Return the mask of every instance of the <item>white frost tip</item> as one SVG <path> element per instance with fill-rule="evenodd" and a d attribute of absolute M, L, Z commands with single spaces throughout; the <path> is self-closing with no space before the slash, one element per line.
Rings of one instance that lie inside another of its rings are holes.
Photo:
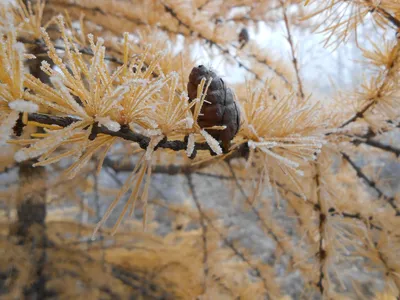
<path fill-rule="evenodd" d="M 190 127 L 191 129 L 194 123 L 194 121 L 192 117 L 186 117 L 186 128 L 190 129 Z"/>
<path fill-rule="evenodd" d="M 168 49 L 165 49 L 158 52 L 159 57 L 160 56 L 163 57 L 167 55 L 168 53 Z"/>
<path fill-rule="evenodd" d="M 27 155 L 22 151 L 20 150 L 16 152 L 14 156 L 14 158 L 17 162 L 21 162 L 28 159 Z"/>
<path fill-rule="evenodd" d="M 248 147 L 252 149 L 255 149 L 256 147 L 256 145 L 254 141 L 250 140 L 248 142 Z"/>
<path fill-rule="evenodd" d="M 12 129 L 14 126 L 19 116 L 18 112 L 14 111 L 11 111 L 2 121 L 0 125 L 0 146 L 6 145 L 5 144 L 9 137 L 12 133 Z"/>
<path fill-rule="evenodd" d="M 13 101 L 8 104 L 9 108 L 10 108 L 15 111 L 22 112 L 32 113 L 37 112 L 39 108 L 37 104 L 29 101 L 21 100 L 23 99 L 20 99 Z"/>
<path fill-rule="evenodd" d="M 44 59 L 41 63 L 41 66 L 44 68 L 51 68 L 50 64 L 46 61 Z"/>
<path fill-rule="evenodd" d="M 218 155 L 222 154 L 222 150 L 217 140 L 212 137 L 209 133 L 204 130 L 201 130 L 201 133 L 204 138 L 205 138 L 207 143 L 214 152 Z"/>
<path fill-rule="evenodd" d="M 149 137 L 152 137 L 160 135 L 162 135 L 162 131 L 159 129 L 145 129 L 143 133 L 145 133 L 143 134 Z"/>
<path fill-rule="evenodd" d="M 195 138 L 194 134 L 190 134 L 188 138 L 188 142 L 186 152 L 188 157 L 190 157 L 192 154 L 194 150 L 195 144 Z"/>
<path fill-rule="evenodd" d="M 104 39 L 100 37 L 99 38 L 98 36 L 97 41 L 100 45 L 103 45 L 104 43 Z"/>
<path fill-rule="evenodd" d="M 109 116 L 105 117 L 98 117 L 97 116 L 96 121 L 98 121 L 100 126 L 104 126 L 105 127 L 111 131 L 115 132 L 119 131 L 121 127 L 119 123 L 115 121 L 111 120 Z"/>
<path fill-rule="evenodd" d="M 171 77 L 175 79 L 179 79 L 179 74 L 175 71 L 171 71 L 170 74 Z"/>
<path fill-rule="evenodd" d="M 156 136 L 152 136 L 150 140 L 149 144 L 146 150 L 145 157 L 147 161 L 150 161 L 152 157 L 152 155 L 154 151 L 154 149 L 164 137 L 164 135 L 160 135 Z"/>
<path fill-rule="evenodd" d="M 18 42 L 14 44 L 13 47 L 18 53 L 24 53 L 25 49 L 24 44 L 20 42 Z"/>

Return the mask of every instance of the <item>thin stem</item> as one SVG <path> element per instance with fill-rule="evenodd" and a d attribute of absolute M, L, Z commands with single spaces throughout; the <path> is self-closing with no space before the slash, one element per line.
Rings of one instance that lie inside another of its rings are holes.
<path fill-rule="evenodd" d="M 206 293 L 207 287 L 207 281 L 209 269 L 208 264 L 208 259 L 207 238 L 207 233 L 208 229 L 205 222 L 204 218 L 204 214 L 195 190 L 191 174 L 186 174 L 186 175 L 188 182 L 189 187 L 198 211 L 199 211 L 200 220 L 200 224 L 202 229 L 203 253 L 203 270 L 204 276 L 203 289 L 203 293 Z"/>
<path fill-rule="evenodd" d="M 318 225 L 319 233 L 319 243 L 317 256 L 319 260 L 319 277 L 317 285 L 322 296 L 324 296 L 325 288 L 324 284 L 325 280 L 324 280 L 326 275 L 324 271 L 327 254 L 324 244 L 326 220 L 327 216 L 323 211 L 325 207 L 322 202 L 321 188 L 319 168 L 317 164 L 315 167 L 315 181 L 316 191 L 317 203 L 315 206 L 319 213 L 319 227 Z"/>
<path fill-rule="evenodd" d="M 377 187 L 377 183 L 372 180 L 368 178 L 364 172 L 362 172 L 361 168 L 356 165 L 346 153 L 342 152 L 341 153 L 343 157 L 352 167 L 356 172 L 357 176 L 363 180 L 366 184 L 374 190 L 375 190 L 378 195 L 378 197 L 380 197 L 385 201 L 395 210 L 396 214 L 396 216 L 400 216 L 400 210 L 397 205 L 394 197 L 392 197 L 385 195 L 381 189 Z"/>
<path fill-rule="evenodd" d="M 287 39 L 290 46 L 292 58 L 292 62 L 294 67 L 298 85 L 298 92 L 297 92 L 299 97 L 304 100 L 304 94 L 302 82 L 300 76 L 299 68 L 297 59 L 296 57 L 294 44 L 292 36 L 290 29 L 289 21 L 288 19 L 285 5 L 283 1 L 281 1 L 282 8 L 284 21 L 287 33 Z"/>

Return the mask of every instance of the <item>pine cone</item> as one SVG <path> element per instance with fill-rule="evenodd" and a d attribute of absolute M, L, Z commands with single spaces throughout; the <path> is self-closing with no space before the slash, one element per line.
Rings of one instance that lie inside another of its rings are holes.
<path fill-rule="evenodd" d="M 193 68 L 189 76 L 189 82 L 187 87 L 190 102 L 197 97 L 197 87 L 203 78 L 210 79 L 208 78 L 213 78 L 207 91 L 206 99 L 209 103 L 205 102 L 201 110 L 201 114 L 198 118 L 198 123 L 202 128 L 216 126 L 221 126 L 225 125 L 227 129 L 221 130 L 206 130 L 209 134 L 222 143 L 222 147 L 224 152 L 228 151 L 231 141 L 239 130 L 240 122 L 240 114 L 238 105 L 235 101 L 233 92 L 216 73 L 202 65 Z"/>

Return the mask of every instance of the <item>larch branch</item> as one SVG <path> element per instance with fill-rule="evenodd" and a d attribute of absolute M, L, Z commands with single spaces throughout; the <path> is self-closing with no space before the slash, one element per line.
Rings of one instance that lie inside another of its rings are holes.
<path fill-rule="evenodd" d="M 317 202 L 314 207 L 318 210 L 319 216 L 319 222 L 318 226 L 319 234 L 319 242 L 317 256 L 319 260 L 319 276 L 318 280 L 316 284 L 320 292 L 322 297 L 324 297 L 325 287 L 324 282 L 327 275 L 325 271 L 324 272 L 327 253 L 324 246 L 325 231 L 326 221 L 327 215 L 323 212 L 324 207 L 322 201 L 320 175 L 319 168 L 317 164 L 315 167 L 315 182 Z"/>
<path fill-rule="evenodd" d="M 138 133 L 131 130 L 126 126 L 121 126 L 121 129 L 118 131 L 111 131 L 105 127 L 101 126 L 100 127 L 96 127 L 94 137 L 92 134 L 92 139 L 98 134 L 106 134 L 112 136 L 119 137 L 123 139 L 138 143 L 142 149 L 146 149 L 150 142 L 150 138 Z M 66 127 L 70 125 L 75 122 L 79 122 L 79 119 L 73 117 L 63 116 L 64 117 L 43 114 L 35 113 L 30 113 L 28 116 L 28 120 L 37 122 L 43 124 L 54 125 L 58 125 L 62 127 Z M 161 148 L 170 149 L 175 151 L 186 150 L 187 146 L 187 142 L 178 140 L 170 141 L 164 139 L 159 143 L 157 147 Z M 200 150 L 207 150 L 211 152 L 213 151 L 207 143 L 195 143 L 195 149 Z"/>
<path fill-rule="evenodd" d="M 365 139 L 361 137 L 356 136 L 351 142 L 357 146 L 361 144 L 363 144 L 382 150 L 388 152 L 390 152 L 396 155 L 396 157 L 399 157 L 400 155 L 400 149 L 390 145 L 384 144 L 378 141 L 368 138 Z"/>
<path fill-rule="evenodd" d="M 206 293 L 207 287 L 207 281 L 209 269 L 208 264 L 208 256 L 207 237 L 207 233 L 208 229 L 207 227 L 203 216 L 204 214 L 194 187 L 192 176 L 191 174 L 186 174 L 187 179 L 189 187 L 190 190 L 192 195 L 200 217 L 200 223 L 202 230 L 203 253 L 203 270 L 204 276 L 203 289 L 203 293 Z"/>
<path fill-rule="evenodd" d="M 396 214 L 396 216 L 400 216 L 400 210 L 397 205 L 394 197 L 392 197 L 385 195 L 381 189 L 377 186 L 376 182 L 368 178 L 366 174 L 362 171 L 360 167 L 356 165 L 350 157 L 346 153 L 342 152 L 341 153 L 341 154 L 345 160 L 349 163 L 356 172 L 357 176 L 361 179 L 378 194 L 378 197 L 380 197 L 385 201 L 395 210 Z"/>
<path fill-rule="evenodd" d="M 292 35 L 290 29 L 289 21 L 287 16 L 285 4 L 281 1 L 282 8 L 284 21 L 287 33 L 287 39 L 290 46 L 292 58 L 292 62 L 294 67 L 298 85 L 298 89 L 297 93 L 300 98 L 304 100 L 304 92 L 299 70 L 298 61 L 296 57 L 294 44 Z"/>

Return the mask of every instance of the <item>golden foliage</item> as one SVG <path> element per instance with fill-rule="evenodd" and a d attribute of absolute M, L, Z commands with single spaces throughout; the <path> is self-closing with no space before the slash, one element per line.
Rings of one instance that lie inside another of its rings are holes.
<path fill-rule="evenodd" d="M 380 180 L 377 156 L 398 162 L 399 147 L 379 140 L 384 132 L 392 134 L 399 125 L 399 39 L 388 35 L 400 30 L 400 6 L 392 1 L 318 1 L 207 1 L 104 1 L 20 1 L 0 5 L 0 170 L 10 170 L 7 180 L 16 177 L 13 168 L 30 159 L 34 167 L 45 167 L 53 175 L 48 178 L 36 171 L 33 181 L 6 182 L 7 187 L 0 191 L 1 205 L 8 209 L 1 214 L 0 285 L 10 297 L 19 298 L 45 281 L 44 289 L 65 298 L 114 299 L 132 297 L 174 299 L 287 299 L 287 291 L 278 277 L 300 270 L 307 298 L 316 293 L 327 300 L 351 296 L 390 299 L 400 294 L 400 205 L 398 196 Z M 294 26 L 307 28 L 314 26 L 326 35 L 325 46 L 335 49 L 355 35 L 366 69 L 365 80 L 350 93 L 340 93 L 327 104 L 311 93 L 302 77 L 294 33 Z M 208 106 L 207 91 L 213 82 L 204 77 L 198 85 L 196 98 L 189 103 L 187 84 L 191 69 L 199 61 L 220 57 L 222 66 L 242 68 L 250 79 L 235 86 L 237 104 L 241 110 L 240 129 L 227 150 L 207 130 L 225 130 L 225 123 L 202 129 L 198 122 L 203 106 Z M 250 31 L 257 31 L 259 23 L 273 27 L 283 23 L 290 53 L 289 59 L 274 57 L 255 40 L 240 41 L 237 34 L 247 26 Z M 240 222 L 229 228 L 227 222 L 248 216 L 263 237 L 269 237 L 274 248 L 274 262 L 270 264 L 231 236 L 243 229 Z M 184 191 L 185 203 L 154 199 L 157 188 L 151 181 L 154 174 L 186 175 L 190 192 Z M 217 193 L 205 196 L 198 187 L 205 186 L 196 176 L 214 178 L 220 190 L 230 188 L 229 205 L 221 210 L 234 216 L 230 218 L 208 209 L 208 203 L 220 200 Z M 26 224 L 20 212 L 38 190 L 46 195 L 36 201 L 49 212 L 46 224 Z M 357 272 L 382 281 L 383 290 L 364 291 Z M 368 42 L 358 40 L 360 29 L 365 23 L 376 27 Z M 143 222 L 124 220 L 126 214 L 134 218 L 136 208 Z M 351 275 L 345 273 L 356 260 L 357 266 Z M 163 209 L 164 225 L 156 208 Z M 204 57 L 193 59 L 199 48 Z M 119 217 L 113 218 L 113 210 L 119 210 Z M 107 209 L 100 207 L 112 198 Z M 126 171 L 131 174 L 123 178 L 119 174 Z M 109 230 L 109 218 L 115 223 Z"/>

